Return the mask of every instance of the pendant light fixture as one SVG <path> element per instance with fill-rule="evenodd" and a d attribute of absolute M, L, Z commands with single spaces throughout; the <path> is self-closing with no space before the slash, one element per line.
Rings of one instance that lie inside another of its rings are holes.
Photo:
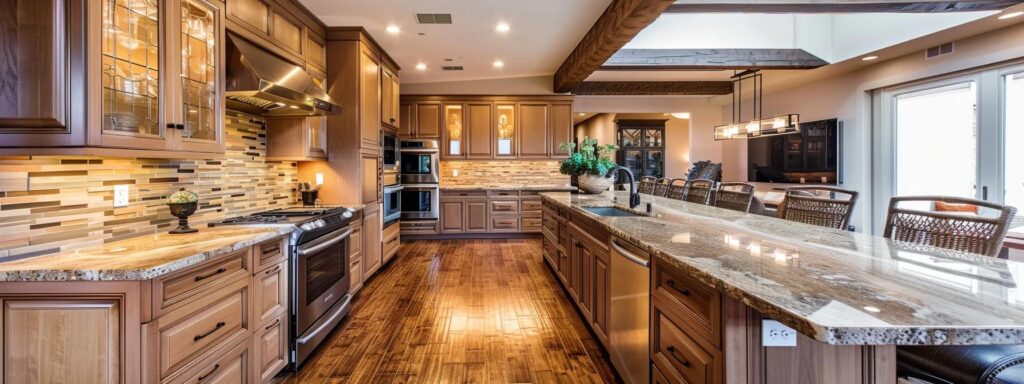
<path fill-rule="evenodd" d="M 732 75 L 733 85 L 732 120 L 731 124 L 722 125 L 714 127 L 714 137 L 715 141 L 737 139 L 745 139 L 780 135 L 800 133 L 799 114 L 786 114 L 768 118 L 763 118 L 763 76 L 758 70 L 749 70 Z M 743 121 L 742 98 L 743 82 L 748 81 L 753 84 L 753 111 L 751 120 Z"/>

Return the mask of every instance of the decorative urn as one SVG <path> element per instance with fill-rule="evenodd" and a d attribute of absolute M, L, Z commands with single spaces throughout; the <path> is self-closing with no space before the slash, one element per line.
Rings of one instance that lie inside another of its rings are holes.
<path fill-rule="evenodd" d="M 174 234 L 193 233 L 199 230 L 189 227 L 188 222 L 188 217 L 195 213 L 198 207 L 198 196 L 194 193 L 183 188 L 169 196 L 168 204 L 171 214 L 179 219 L 179 223 L 178 227 L 168 232 Z"/>

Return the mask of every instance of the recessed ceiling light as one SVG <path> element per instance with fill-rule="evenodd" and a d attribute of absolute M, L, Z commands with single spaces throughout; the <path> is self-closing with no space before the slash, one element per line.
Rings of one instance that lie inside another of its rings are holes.
<path fill-rule="evenodd" d="M 998 19 L 1003 20 L 1017 17 L 1023 15 L 1024 15 L 1024 11 L 1016 11 L 1018 12 L 1014 12 L 1008 13 L 1004 15 L 999 16 Z"/>
<path fill-rule="evenodd" d="M 426 70 L 427 67 L 426 64 L 422 63 L 419 63 L 414 67 L 418 70 Z"/>
<path fill-rule="evenodd" d="M 864 309 L 870 312 L 872 312 L 877 313 L 881 311 L 879 308 L 872 306 L 865 306 Z"/>
<path fill-rule="evenodd" d="M 494 67 L 497 68 L 503 68 L 504 64 L 503 61 L 499 60 L 495 60 L 493 64 Z"/>
<path fill-rule="evenodd" d="M 386 31 L 391 34 L 397 34 L 400 32 L 400 28 L 398 26 L 391 24 L 386 27 Z"/>
<path fill-rule="evenodd" d="M 578 112 L 578 116 L 586 116 L 586 113 L 581 113 L 583 112 L 579 113 Z"/>
<path fill-rule="evenodd" d="M 499 22 L 496 27 L 496 31 L 503 33 L 506 33 L 510 31 L 510 25 L 504 22 Z"/>
<path fill-rule="evenodd" d="M 878 56 L 868 56 L 861 59 L 864 61 L 870 61 L 878 59 Z"/>

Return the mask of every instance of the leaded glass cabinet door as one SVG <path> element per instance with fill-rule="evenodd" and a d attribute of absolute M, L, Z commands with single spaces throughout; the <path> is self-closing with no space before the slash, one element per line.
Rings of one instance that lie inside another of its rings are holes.
<path fill-rule="evenodd" d="M 176 115 L 175 124 L 181 136 L 180 149 L 203 152 L 217 151 L 221 148 L 222 134 L 223 99 L 223 36 L 222 32 L 223 16 L 221 3 L 210 0 L 181 0 L 179 8 L 179 18 L 175 23 L 180 26 L 180 30 L 176 31 L 178 48 L 181 52 L 177 91 L 179 104 L 175 110 Z"/>
<path fill-rule="evenodd" d="M 90 18 L 99 27 L 96 36 L 100 50 L 89 59 L 99 71 L 92 74 L 99 77 L 99 85 L 90 88 L 91 100 L 96 100 L 92 120 L 98 128 L 99 136 L 90 135 L 90 142 L 104 146 L 149 149 L 168 149 L 169 117 L 166 104 L 167 86 L 166 78 L 169 72 L 165 61 L 166 43 L 162 30 L 165 26 L 168 2 L 156 0 L 100 0 L 90 3 Z"/>

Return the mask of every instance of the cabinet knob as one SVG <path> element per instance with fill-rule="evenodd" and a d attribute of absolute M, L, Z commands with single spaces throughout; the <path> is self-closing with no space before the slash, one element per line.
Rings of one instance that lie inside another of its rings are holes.
<path fill-rule="evenodd" d="M 184 130 L 185 129 L 185 125 L 183 124 L 178 124 L 177 123 L 176 128 L 180 130 Z"/>
<path fill-rule="evenodd" d="M 175 124 L 173 123 L 167 123 L 165 127 L 169 129 L 173 129 L 176 128 Z"/>

